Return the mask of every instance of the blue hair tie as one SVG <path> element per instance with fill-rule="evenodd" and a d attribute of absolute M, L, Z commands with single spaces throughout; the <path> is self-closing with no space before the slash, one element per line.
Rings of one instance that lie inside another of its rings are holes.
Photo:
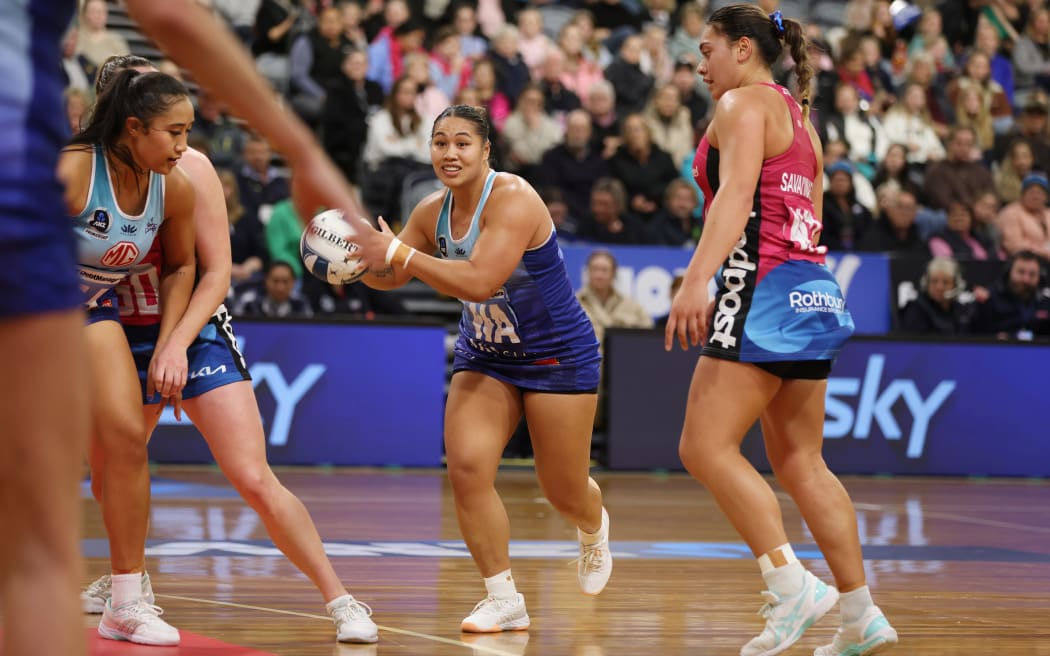
<path fill-rule="evenodd" d="M 768 16 L 772 20 L 776 27 L 779 35 L 783 35 L 785 32 L 785 28 L 783 22 L 782 12 L 778 9 Z"/>

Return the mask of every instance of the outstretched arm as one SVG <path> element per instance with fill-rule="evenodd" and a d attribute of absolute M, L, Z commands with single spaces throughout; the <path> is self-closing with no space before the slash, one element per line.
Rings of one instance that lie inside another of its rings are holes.
<path fill-rule="evenodd" d="M 493 191 L 485 210 L 485 224 L 474 246 L 469 260 L 447 260 L 416 251 L 408 259 L 411 243 L 391 246 L 394 236 L 383 223 L 380 230 L 373 229 L 362 220 L 359 227 L 361 234 L 354 239 L 362 249 L 362 256 L 369 264 L 372 271 L 391 269 L 399 275 L 412 275 L 442 293 L 466 301 L 481 302 L 490 298 L 507 280 L 521 259 L 533 236 L 540 227 L 537 217 L 546 217 L 543 228 L 553 225 L 541 199 L 525 181 L 515 176 L 510 182 Z"/>

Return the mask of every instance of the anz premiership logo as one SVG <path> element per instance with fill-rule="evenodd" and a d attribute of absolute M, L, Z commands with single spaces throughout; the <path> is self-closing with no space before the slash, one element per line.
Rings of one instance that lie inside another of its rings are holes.
<path fill-rule="evenodd" d="M 91 218 L 88 221 L 86 232 L 94 238 L 105 240 L 109 239 L 108 235 L 111 225 L 111 221 L 108 211 L 102 208 L 98 208 L 93 211 Z"/>

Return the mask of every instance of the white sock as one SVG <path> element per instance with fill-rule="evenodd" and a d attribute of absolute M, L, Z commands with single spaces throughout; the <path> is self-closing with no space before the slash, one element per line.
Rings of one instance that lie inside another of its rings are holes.
<path fill-rule="evenodd" d="M 769 590 L 775 593 L 782 598 L 795 596 L 803 589 L 805 569 L 798 560 L 789 544 L 784 544 L 764 554 L 757 559 L 764 579 Z"/>
<path fill-rule="evenodd" d="M 353 595 L 346 593 L 336 598 L 331 601 L 327 602 L 326 607 L 327 612 L 331 614 L 335 608 L 354 601 Z"/>
<path fill-rule="evenodd" d="M 517 592 L 510 568 L 490 577 L 484 578 L 484 581 L 488 595 L 496 599 L 511 599 L 515 597 Z"/>
<path fill-rule="evenodd" d="M 867 609 L 874 605 L 868 585 L 862 587 L 840 595 L 840 611 L 843 624 L 847 624 L 859 620 Z"/>
<path fill-rule="evenodd" d="M 114 574 L 111 578 L 111 605 L 114 609 L 126 604 L 139 600 L 142 596 L 142 591 L 141 587 L 142 575 L 141 571 L 127 574 Z"/>
<path fill-rule="evenodd" d="M 593 533 L 588 533 L 580 529 L 578 529 L 580 540 L 583 544 L 588 545 L 596 544 L 605 539 L 608 533 L 608 526 L 606 520 L 606 514 L 603 508 L 601 515 L 601 524 L 597 532 Z"/>

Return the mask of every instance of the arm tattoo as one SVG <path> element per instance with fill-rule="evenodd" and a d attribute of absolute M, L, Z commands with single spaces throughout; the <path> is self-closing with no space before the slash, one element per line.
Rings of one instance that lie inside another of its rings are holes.
<path fill-rule="evenodd" d="M 384 278 L 391 277 L 394 273 L 392 267 L 389 266 L 383 269 L 376 271 L 371 271 L 370 273 L 377 278 Z"/>

